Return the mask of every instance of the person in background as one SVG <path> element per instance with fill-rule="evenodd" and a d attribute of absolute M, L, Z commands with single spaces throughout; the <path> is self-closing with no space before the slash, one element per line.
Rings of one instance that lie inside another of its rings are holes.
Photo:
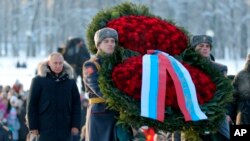
<path fill-rule="evenodd" d="M 94 37 L 95 45 L 98 51 L 93 58 L 83 64 L 83 77 L 88 95 L 89 99 L 89 106 L 87 110 L 86 125 L 86 133 L 85 140 L 88 141 L 128 141 L 132 140 L 132 129 L 130 133 L 130 131 L 125 129 L 120 126 L 116 126 L 117 118 L 120 114 L 118 112 L 107 108 L 107 104 L 106 104 L 102 94 L 98 83 L 99 71 L 101 68 L 101 64 L 104 58 L 113 54 L 115 50 L 116 45 L 118 41 L 118 35 L 117 31 L 111 28 L 102 28 L 96 32 Z"/>
<path fill-rule="evenodd" d="M 79 75 L 81 79 L 81 85 L 82 83 L 81 89 L 84 94 L 85 90 L 84 83 L 82 76 L 82 64 L 86 61 L 90 59 L 90 54 L 88 51 L 83 39 L 81 38 L 70 38 L 67 42 L 65 48 L 62 50 L 61 51 L 66 62 L 67 61 L 73 68 L 73 69 L 75 72 L 74 77 L 76 81 Z M 59 49 L 58 50 L 59 52 Z"/>
<path fill-rule="evenodd" d="M 250 123 L 250 54 L 248 54 L 244 68 L 239 72 L 237 73 L 232 82 L 232 84 L 234 88 L 233 94 L 234 100 L 232 108 L 233 109 L 231 114 L 233 118 L 233 119 L 237 119 L 235 121 L 236 125 L 249 125 Z"/>
<path fill-rule="evenodd" d="M 208 59 L 211 64 L 211 66 L 220 71 L 222 75 L 227 76 L 227 66 L 214 62 L 211 58 L 211 51 L 213 46 L 212 43 L 212 37 L 211 37 L 207 35 L 196 35 L 192 37 L 191 43 L 191 47 L 195 49 L 194 50 L 202 56 Z M 213 140 L 213 138 L 217 138 L 215 139 L 226 141 L 224 140 L 229 140 L 230 136 L 229 131 L 229 123 L 231 119 L 225 112 L 225 118 L 219 127 L 218 132 L 219 133 L 207 135 L 202 136 L 202 139 L 205 140 Z"/>
<path fill-rule="evenodd" d="M 13 95 L 12 97 L 11 95 L 10 102 L 11 108 L 8 114 L 7 119 L 7 124 L 12 133 L 13 137 L 13 141 L 19 141 L 19 135 L 20 125 L 20 121 L 18 117 L 17 107 L 18 109 L 19 105 L 18 107 L 20 101 L 22 101 L 17 98 L 17 97 Z"/>
<path fill-rule="evenodd" d="M 27 120 L 29 131 L 31 137 L 39 137 L 39 141 L 70 141 L 72 135 L 77 135 L 79 134 L 81 118 L 80 120 L 80 97 L 78 89 L 75 81 L 73 78 L 73 70 L 71 66 L 65 62 L 63 57 L 60 53 L 54 52 L 49 55 L 48 60 L 40 63 L 38 67 L 38 75 L 33 78 L 31 83 L 30 90 L 27 103 Z"/>
<path fill-rule="evenodd" d="M 65 45 L 62 45 L 57 48 L 57 52 L 62 54 L 63 55 L 65 51 Z"/>

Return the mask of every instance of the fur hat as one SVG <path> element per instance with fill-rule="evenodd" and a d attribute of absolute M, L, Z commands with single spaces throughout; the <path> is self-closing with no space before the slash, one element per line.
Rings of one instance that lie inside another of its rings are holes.
<path fill-rule="evenodd" d="M 98 46 L 100 42 L 106 38 L 114 38 L 117 43 L 118 41 L 118 34 L 116 30 L 112 28 L 103 28 L 95 32 L 94 39 L 96 48 Z"/>
<path fill-rule="evenodd" d="M 201 43 L 206 43 L 210 44 L 210 45 L 212 49 L 212 37 L 207 35 L 196 35 L 192 37 L 191 42 L 191 47 L 195 47 L 197 45 Z"/>

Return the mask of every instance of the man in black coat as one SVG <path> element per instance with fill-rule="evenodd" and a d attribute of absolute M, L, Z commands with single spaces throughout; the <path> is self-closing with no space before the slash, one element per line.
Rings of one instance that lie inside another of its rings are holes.
<path fill-rule="evenodd" d="M 43 62 L 39 64 L 38 69 L 38 75 L 33 78 L 31 83 L 30 92 L 27 103 L 27 112 L 28 126 L 30 131 L 31 137 L 35 136 L 39 136 L 39 141 L 70 141 L 71 135 L 75 135 L 79 133 L 80 125 L 80 97 L 78 89 L 75 81 L 73 78 L 73 70 L 71 66 L 65 62 L 63 56 L 59 53 L 53 53 L 49 55 L 48 61 Z"/>

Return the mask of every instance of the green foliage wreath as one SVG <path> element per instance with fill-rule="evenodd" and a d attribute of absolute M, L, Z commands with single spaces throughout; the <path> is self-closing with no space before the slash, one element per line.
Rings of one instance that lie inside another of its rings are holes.
<path fill-rule="evenodd" d="M 219 124 L 222 120 L 226 111 L 226 107 L 232 99 L 232 87 L 229 80 L 223 76 L 218 71 L 211 67 L 211 65 L 208 60 L 204 59 L 191 48 L 187 49 L 180 54 L 175 56 L 175 58 L 188 64 L 199 69 L 208 75 L 216 86 L 216 91 L 212 99 L 204 104 L 200 105 L 201 109 L 207 116 L 209 120 L 205 120 L 193 122 L 185 122 L 184 118 L 181 112 L 171 107 L 166 107 L 165 116 L 164 122 L 161 122 L 140 116 L 140 101 L 136 100 L 117 88 L 116 87 L 112 79 L 112 72 L 114 68 L 119 64 L 123 63 L 124 60 L 133 56 L 140 56 L 140 53 L 136 52 L 132 50 L 124 48 L 118 45 L 113 56 L 105 57 L 101 67 L 99 81 L 99 85 L 103 94 L 106 99 L 106 101 L 110 108 L 120 112 L 120 116 L 118 118 L 120 123 L 123 123 L 127 125 L 131 125 L 136 128 L 138 128 L 144 125 L 148 126 L 153 127 L 157 130 L 168 131 L 172 132 L 173 131 L 179 130 L 183 131 L 201 133 L 201 135 L 205 131 L 215 132 L 217 129 Z M 142 15 L 152 17 L 157 17 L 150 13 L 147 7 L 140 5 L 135 5 L 131 3 L 124 3 L 109 9 L 100 11 L 94 18 L 87 30 L 88 46 L 92 53 L 96 53 L 96 49 L 94 45 L 94 41 L 93 39 L 95 31 L 104 27 L 106 27 L 108 22 L 113 19 L 128 15 Z M 182 31 L 188 34 L 183 28 Z"/>

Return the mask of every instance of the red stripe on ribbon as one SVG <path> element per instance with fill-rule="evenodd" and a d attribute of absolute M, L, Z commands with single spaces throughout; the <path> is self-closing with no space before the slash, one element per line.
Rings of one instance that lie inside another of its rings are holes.
<path fill-rule="evenodd" d="M 158 69 L 159 67 L 158 74 L 158 89 L 157 106 L 157 118 L 158 120 L 163 122 L 164 120 L 165 108 L 165 104 L 166 88 L 166 79 L 167 75 L 166 71 L 167 67 L 166 60 L 166 56 L 159 54 L 158 55 L 159 62 L 158 65 Z"/>
<path fill-rule="evenodd" d="M 186 106 L 185 101 L 184 94 L 182 90 L 182 86 L 180 80 L 179 80 L 177 75 L 174 70 L 170 61 L 167 57 L 162 54 L 159 54 L 159 56 L 164 56 L 165 58 L 165 62 L 167 67 L 166 67 L 168 71 L 171 76 L 172 80 L 173 80 L 177 96 L 177 101 L 180 108 L 183 114 L 186 121 L 192 120 L 191 116 L 188 111 Z"/>

